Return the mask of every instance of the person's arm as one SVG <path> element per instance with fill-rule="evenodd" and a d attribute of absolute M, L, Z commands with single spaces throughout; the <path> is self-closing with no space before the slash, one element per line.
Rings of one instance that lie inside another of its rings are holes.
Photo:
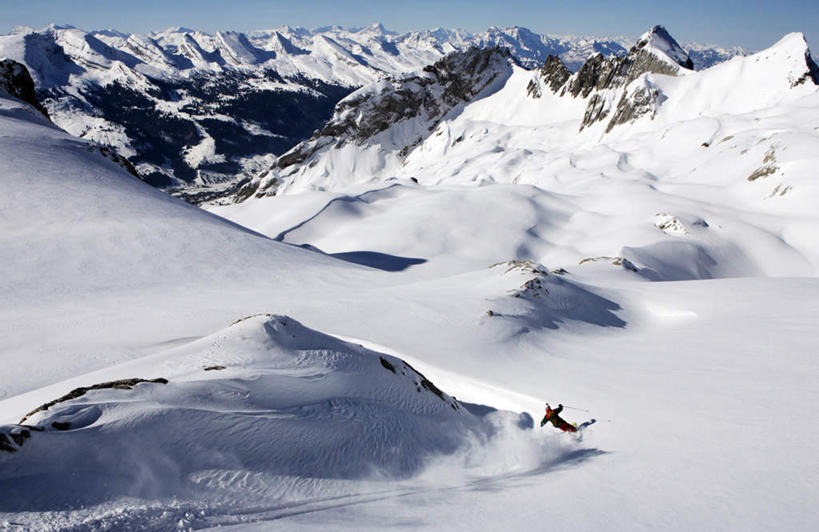
<path fill-rule="evenodd" d="M 563 404 L 559 404 L 558 408 L 554 410 L 553 416 L 554 415 L 558 415 L 562 412 L 563 408 Z"/>
<path fill-rule="evenodd" d="M 545 414 L 542 420 L 541 419 L 540 426 L 542 427 L 548 422 L 548 418 Z"/>

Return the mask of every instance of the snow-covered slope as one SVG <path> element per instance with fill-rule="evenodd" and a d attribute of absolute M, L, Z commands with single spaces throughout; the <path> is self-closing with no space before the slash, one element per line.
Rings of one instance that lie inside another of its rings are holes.
<path fill-rule="evenodd" d="M 239 501 L 250 479 L 276 492 L 276 482 L 303 477 L 322 479 L 406 478 L 414 474 L 433 456 L 454 452 L 469 438 L 489 438 L 493 429 L 405 362 L 313 331 L 285 316 L 262 316 L 245 318 L 226 329 L 186 345 L 87 376 L 109 382 L 90 390 L 79 390 L 1 430 L 7 451 L 0 453 L 2 510 L 30 510 L 58 505 L 79 506 L 121 496 L 151 497 L 158 494 L 211 497 L 215 489 L 222 491 L 220 505 L 226 505 L 228 492 Z M 120 378 L 135 375 L 148 378 L 143 383 Z M 104 487 L 94 488 L 99 477 L 109 478 Z M 251 492 L 260 504 L 264 494 Z M 145 444 L 134 446 L 135 437 Z M 248 466 L 254 473 L 240 471 Z"/>
<path fill-rule="evenodd" d="M 274 158 L 307 137 L 328 119 L 335 104 L 352 90 L 389 74 L 395 75 L 423 68 L 452 51 L 499 46 L 510 51 L 526 68 L 538 68 L 549 54 L 558 55 L 575 68 L 593 51 L 607 56 L 624 54 L 627 41 L 543 36 L 522 28 L 492 28 L 481 34 L 444 30 L 396 34 L 376 25 L 358 29 L 326 28 L 312 31 L 287 27 L 249 33 L 222 31 L 211 34 L 179 27 L 138 36 L 109 30 L 87 32 L 68 26 L 52 26 L 38 31 L 24 28 L 0 37 L 0 57 L 6 56 L 28 66 L 38 86 L 39 96 L 58 125 L 72 134 L 107 146 L 132 160 L 143 179 L 156 186 L 172 190 L 196 203 L 218 195 L 271 164 Z M 718 58 L 722 52 L 708 48 Z"/>
<path fill-rule="evenodd" d="M 397 122 L 382 129 L 372 117 L 358 121 L 388 140 L 392 128 L 435 125 L 418 145 L 371 173 L 312 175 L 327 153 L 293 165 L 302 176 L 325 180 L 327 190 L 291 189 L 217 209 L 242 227 L 182 203 L 138 181 L 85 142 L 64 134 L 31 106 L 0 94 L 0 365 L 0 528 L 154 530 L 231 527 L 247 530 L 513 529 L 815 530 L 818 457 L 812 445 L 819 433 L 810 419 L 819 396 L 816 325 L 819 299 L 815 165 L 816 91 L 804 41 L 793 34 L 769 51 L 698 73 L 640 73 L 632 82 L 575 96 L 550 87 L 535 99 L 527 89 L 540 74 L 513 65 L 499 52 L 462 52 L 415 76 L 392 77 L 347 111 L 379 102 Z M 607 120 L 580 127 L 590 99 L 601 91 L 625 91 L 647 82 L 665 96 L 654 112 L 607 129 Z M 564 403 L 567 421 L 598 420 L 578 437 L 537 425 L 545 400 Z M 241 58 L 242 38 L 224 35 L 224 45 Z M 431 105 L 401 106 L 415 94 Z"/>
<path fill-rule="evenodd" d="M 791 34 L 768 50 L 697 72 L 684 68 L 690 61 L 663 28 L 654 28 L 623 58 L 593 57 L 573 75 L 555 59 L 535 74 L 511 65 L 511 76 L 441 120 L 413 122 L 401 116 L 400 92 L 388 84 L 363 88 L 342 103 L 324 131 L 279 159 L 278 166 L 246 187 L 239 198 L 248 202 L 217 211 L 276 237 L 341 253 L 345 239 L 352 238 L 357 248 L 403 254 L 399 242 L 374 241 L 366 225 L 399 197 L 425 203 L 434 212 L 441 193 L 432 186 L 469 186 L 505 183 L 534 185 L 531 220 L 550 220 L 535 233 L 523 233 L 513 213 L 492 223 L 511 229 L 520 259 L 533 255 L 546 265 L 565 266 L 596 257 L 624 257 L 644 277 L 670 280 L 748 275 L 813 275 L 819 262 L 811 226 L 817 222 L 812 204 L 817 190 L 811 171 L 818 122 L 816 70 L 802 35 Z M 305 192 L 322 189 L 343 194 L 357 207 L 356 230 L 337 225 L 329 207 L 294 231 L 283 234 L 283 225 L 271 231 L 264 208 L 250 206 L 258 197 Z M 364 202 L 360 192 L 395 179 L 400 183 L 387 194 L 369 194 Z M 436 226 L 425 214 L 411 230 L 431 232 L 427 242 L 434 243 Z M 398 117 L 377 111 L 381 101 L 397 106 Z M 480 192 L 463 189 L 458 195 L 479 198 Z M 377 132 L 366 127 L 371 121 L 381 125 Z M 597 213 L 592 217 L 573 215 L 577 211 Z"/>
<path fill-rule="evenodd" d="M 0 232 L 2 289 L 4 332 L 14 331 L 14 338 L 4 343 L 4 353 L 6 378 L 0 386 L 0 397 L 5 397 L 131 356 L 135 343 L 173 337 L 180 323 L 166 317 L 181 311 L 175 302 L 180 295 L 227 291 L 221 304 L 234 309 L 227 314 L 220 310 L 212 325 L 224 323 L 230 314 L 243 313 L 235 307 L 254 283 L 260 292 L 286 284 L 295 272 L 318 280 L 326 272 L 349 270 L 344 263 L 278 243 L 191 206 L 137 180 L 118 165 L 101 156 L 95 145 L 72 137 L 51 124 L 42 114 L 23 102 L 0 96 L 2 194 L 0 200 L 4 229 Z M 157 318 L 151 325 L 143 320 L 130 321 L 122 317 L 149 309 Z M 193 304 L 184 311 L 206 316 L 217 307 Z M 50 309 L 32 322 L 36 309 Z M 89 340 L 94 331 L 101 332 L 96 343 Z"/>

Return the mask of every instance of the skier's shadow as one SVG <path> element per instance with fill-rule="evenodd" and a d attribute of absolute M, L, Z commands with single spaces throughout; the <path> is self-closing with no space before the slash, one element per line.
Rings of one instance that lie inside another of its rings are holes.
<path fill-rule="evenodd" d="M 569 468 L 576 467 L 587 461 L 599 456 L 607 454 L 607 452 L 596 448 L 590 448 L 586 449 L 576 449 L 563 454 L 558 457 L 543 464 L 539 467 L 535 468 L 524 473 L 520 476 L 537 476 L 556 471 Z"/>

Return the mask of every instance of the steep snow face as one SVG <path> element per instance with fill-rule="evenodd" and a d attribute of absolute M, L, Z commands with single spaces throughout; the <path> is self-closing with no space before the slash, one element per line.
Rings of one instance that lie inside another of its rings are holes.
<path fill-rule="evenodd" d="M 24 29 L 0 38 L 0 57 L 7 56 L 28 66 L 38 86 L 39 95 L 58 126 L 77 136 L 103 144 L 131 158 L 143 179 L 156 186 L 171 190 L 195 203 L 224 194 L 270 165 L 276 155 L 283 153 L 321 127 L 330 116 L 334 105 L 356 88 L 384 77 L 421 69 L 454 51 L 499 46 L 510 51 L 524 66 L 535 68 L 550 54 L 561 55 L 573 69 L 593 50 L 608 55 L 624 55 L 627 41 L 543 36 L 522 28 L 492 28 L 481 34 L 443 30 L 398 35 L 377 24 L 359 29 L 325 28 L 313 31 L 286 27 L 249 33 L 222 31 L 213 35 L 180 27 L 143 35 L 104 31 L 87 32 L 71 27 L 54 26 L 38 31 Z"/>
<path fill-rule="evenodd" d="M 713 116 L 719 114 L 739 115 L 785 105 L 794 104 L 804 97 L 815 94 L 819 83 L 819 70 L 813 60 L 803 35 L 799 33 L 793 33 L 784 37 L 770 48 L 744 58 L 737 58 L 708 70 L 706 74 L 673 80 L 661 77 L 650 79 L 663 94 L 664 103 L 659 108 L 672 120 L 689 120 L 702 115 Z"/>

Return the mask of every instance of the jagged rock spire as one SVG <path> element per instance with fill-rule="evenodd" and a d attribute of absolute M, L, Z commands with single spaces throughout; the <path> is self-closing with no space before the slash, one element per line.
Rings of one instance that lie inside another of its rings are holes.
<path fill-rule="evenodd" d="M 630 52 L 630 54 L 635 53 L 640 50 L 651 51 L 665 56 L 678 65 L 689 70 L 693 70 L 694 66 L 693 61 L 678 43 L 668 32 L 663 26 L 657 25 L 640 37 Z"/>

